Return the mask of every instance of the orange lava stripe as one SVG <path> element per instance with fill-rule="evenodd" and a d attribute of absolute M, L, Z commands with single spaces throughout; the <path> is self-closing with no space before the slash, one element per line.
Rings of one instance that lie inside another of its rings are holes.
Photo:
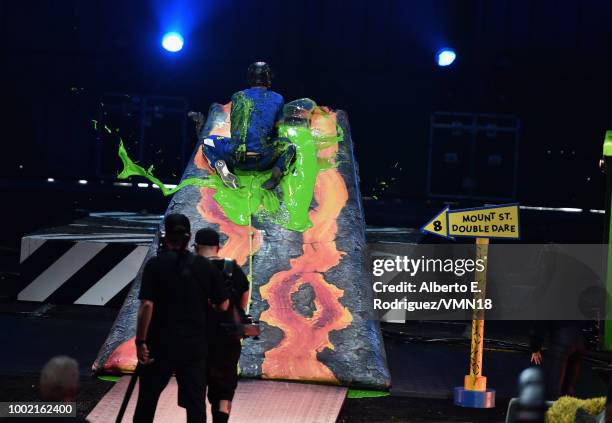
<path fill-rule="evenodd" d="M 137 363 L 137 358 L 135 342 L 135 337 L 132 337 L 117 347 L 109 357 L 104 364 L 104 368 L 105 372 L 114 373 L 130 373 L 135 370 Z"/>
<path fill-rule="evenodd" d="M 341 330 L 349 326 L 352 321 L 352 314 L 338 301 L 343 295 L 343 291 L 325 280 L 322 274 L 340 263 L 343 252 L 337 250 L 335 240 L 337 229 L 337 219 L 348 199 L 348 192 L 344 180 L 335 167 L 318 173 L 314 195 L 317 207 L 309 213 L 313 226 L 303 234 L 303 255 L 290 261 L 291 269 L 274 274 L 269 282 L 260 288 L 262 298 L 268 302 L 269 308 L 260 315 L 261 320 L 282 330 L 285 336 L 276 347 L 266 352 L 262 368 L 263 378 L 305 380 L 332 383 L 339 383 L 331 370 L 317 359 L 317 353 L 327 348 L 334 349 L 328 335 L 335 330 Z M 315 302 L 316 310 L 312 317 L 304 317 L 293 309 L 291 295 L 307 282 L 315 292 Z M 337 152 L 338 146 L 334 145 L 319 154 L 326 155 Z M 332 120 L 335 132 L 335 119 Z"/>
<path fill-rule="evenodd" d="M 226 242 L 220 250 L 219 255 L 222 257 L 232 258 L 241 266 L 246 263 L 249 255 L 249 233 L 253 232 L 253 241 L 252 246 L 254 255 L 260 248 L 262 242 L 261 233 L 251 226 L 241 226 L 234 223 L 229 220 L 213 197 L 216 191 L 211 188 L 200 188 L 201 199 L 197 207 L 200 214 L 206 222 L 219 225 L 219 231 L 228 237 Z"/>

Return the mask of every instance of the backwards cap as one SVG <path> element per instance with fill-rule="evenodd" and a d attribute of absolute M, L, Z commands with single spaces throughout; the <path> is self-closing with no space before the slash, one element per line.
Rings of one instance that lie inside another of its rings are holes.
<path fill-rule="evenodd" d="M 185 215 L 177 213 L 173 213 L 167 215 L 164 220 L 164 224 L 166 237 L 171 240 L 175 239 L 179 236 L 191 233 L 190 223 L 189 219 Z"/>

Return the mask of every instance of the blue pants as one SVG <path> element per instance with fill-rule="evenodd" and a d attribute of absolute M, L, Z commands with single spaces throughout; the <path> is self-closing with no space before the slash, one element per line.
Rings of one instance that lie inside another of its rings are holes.
<path fill-rule="evenodd" d="M 295 145 L 286 138 L 278 138 L 270 142 L 269 146 L 257 151 L 258 155 L 254 156 L 247 155 L 243 160 L 238 161 L 231 138 L 214 135 L 204 138 L 203 148 L 203 152 L 212 168 L 217 160 L 221 160 L 225 161 L 231 172 L 236 169 L 261 171 L 262 170 L 268 170 L 274 167 L 279 168 L 284 175 L 286 173 L 295 156 L 296 150 Z"/>

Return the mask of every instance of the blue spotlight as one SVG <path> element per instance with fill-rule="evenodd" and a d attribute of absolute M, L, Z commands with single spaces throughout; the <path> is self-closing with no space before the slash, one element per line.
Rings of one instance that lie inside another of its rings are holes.
<path fill-rule="evenodd" d="M 441 48 L 436 54 L 436 61 L 439 66 L 443 67 L 448 66 L 452 64 L 456 58 L 456 54 L 454 50 L 450 48 Z"/>
<path fill-rule="evenodd" d="M 184 42 L 182 35 L 176 32 L 169 32 L 164 35 L 162 39 L 162 46 L 168 51 L 173 52 L 177 52 L 181 50 L 183 46 Z"/>

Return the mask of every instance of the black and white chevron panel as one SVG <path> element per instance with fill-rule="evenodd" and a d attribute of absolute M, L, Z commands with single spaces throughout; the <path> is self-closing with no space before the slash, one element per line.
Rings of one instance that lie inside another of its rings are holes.
<path fill-rule="evenodd" d="M 20 301 L 41 302 L 55 304 L 71 304 L 109 306 L 120 306 L 132 281 L 143 263 L 150 244 L 153 240 L 160 221 L 160 216 L 150 215 L 137 215 L 133 213 L 96 213 L 69 225 L 22 237 L 20 263 L 22 288 L 17 297 Z"/>
<path fill-rule="evenodd" d="M 129 243 L 66 239 L 49 239 L 41 237 L 27 237 L 22 240 L 21 277 L 24 288 L 18 293 L 18 300 L 59 304 L 74 304 L 107 306 L 120 305 L 127 292 L 129 285 L 136 275 L 148 250 L 148 246 Z"/>

